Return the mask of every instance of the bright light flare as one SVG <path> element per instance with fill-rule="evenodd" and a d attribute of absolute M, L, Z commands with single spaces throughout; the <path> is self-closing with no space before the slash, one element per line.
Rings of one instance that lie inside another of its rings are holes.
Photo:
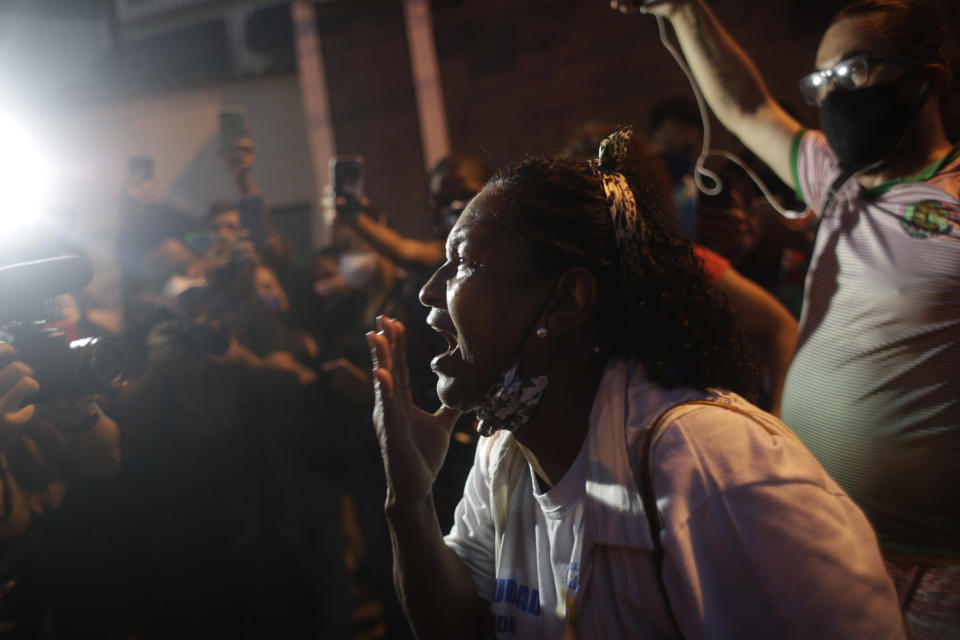
<path fill-rule="evenodd" d="M 20 227 L 34 225 L 45 212 L 50 199 L 52 183 L 50 165 L 37 137 L 23 124 L 6 114 L 0 113 L 0 195 L 0 232 L 6 232 L 12 227 Z"/>

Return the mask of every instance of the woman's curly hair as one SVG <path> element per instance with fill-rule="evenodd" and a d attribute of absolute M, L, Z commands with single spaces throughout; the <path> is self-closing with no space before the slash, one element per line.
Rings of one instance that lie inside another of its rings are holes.
<path fill-rule="evenodd" d="M 575 267 L 589 268 L 599 284 L 600 315 L 609 344 L 604 345 L 609 351 L 639 358 L 651 378 L 666 387 L 726 388 L 749 398 L 755 397 L 757 375 L 719 293 L 705 281 L 701 266 L 689 243 L 681 237 L 662 200 L 662 189 L 641 152 L 638 160 L 627 160 L 621 170 L 631 185 L 643 223 L 635 238 L 641 263 L 638 272 L 624 274 L 602 181 L 590 162 L 534 157 L 499 171 L 487 185 L 502 188 L 509 208 L 502 218 L 517 231 L 535 265 L 548 273 Z"/>

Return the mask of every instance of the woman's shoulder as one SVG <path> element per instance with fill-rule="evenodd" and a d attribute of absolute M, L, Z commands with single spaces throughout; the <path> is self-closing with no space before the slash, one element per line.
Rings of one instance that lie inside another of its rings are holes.
<path fill-rule="evenodd" d="M 657 493 L 665 491 L 672 495 L 683 495 L 686 509 L 693 510 L 701 503 L 722 493 L 776 486 L 802 485 L 819 487 L 825 495 L 845 496 L 842 491 L 792 431 L 781 421 L 732 394 L 720 394 L 705 400 L 686 403 L 667 413 L 654 438 L 650 456 Z"/>

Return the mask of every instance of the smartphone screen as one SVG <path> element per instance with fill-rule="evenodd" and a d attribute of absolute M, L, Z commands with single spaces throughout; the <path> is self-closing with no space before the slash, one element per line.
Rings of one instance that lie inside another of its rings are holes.
<path fill-rule="evenodd" d="M 363 197 L 363 180 L 364 158 L 360 156 L 340 156 L 330 160 L 331 182 L 333 186 L 335 195 L 340 196 L 350 195 L 359 200 Z"/>
<path fill-rule="evenodd" d="M 341 215 L 353 216 L 360 212 L 364 189 L 364 156 L 339 156 L 330 160 L 330 181 L 333 187 L 335 197 L 344 198 L 346 203 L 339 208 Z"/>
<path fill-rule="evenodd" d="M 260 195 L 241 197 L 236 203 L 242 226 L 249 231 L 251 240 L 256 251 L 261 252 L 267 247 L 267 232 L 264 202 Z"/>
<path fill-rule="evenodd" d="M 220 149 L 221 154 L 230 154 L 234 153 L 238 141 L 242 138 L 246 136 L 245 117 L 245 110 L 241 107 L 225 107 L 220 110 L 219 119 Z"/>

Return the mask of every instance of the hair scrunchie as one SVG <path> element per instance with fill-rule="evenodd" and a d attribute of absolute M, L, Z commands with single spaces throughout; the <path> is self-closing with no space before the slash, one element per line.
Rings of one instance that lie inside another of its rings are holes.
<path fill-rule="evenodd" d="M 622 268 L 626 274 L 640 272 L 639 239 L 643 234 L 643 222 L 640 216 L 634 194 L 625 176 L 619 170 L 628 154 L 633 131 L 631 127 L 620 127 L 601 142 L 596 167 L 598 175 L 601 179 L 609 208 Z"/>

